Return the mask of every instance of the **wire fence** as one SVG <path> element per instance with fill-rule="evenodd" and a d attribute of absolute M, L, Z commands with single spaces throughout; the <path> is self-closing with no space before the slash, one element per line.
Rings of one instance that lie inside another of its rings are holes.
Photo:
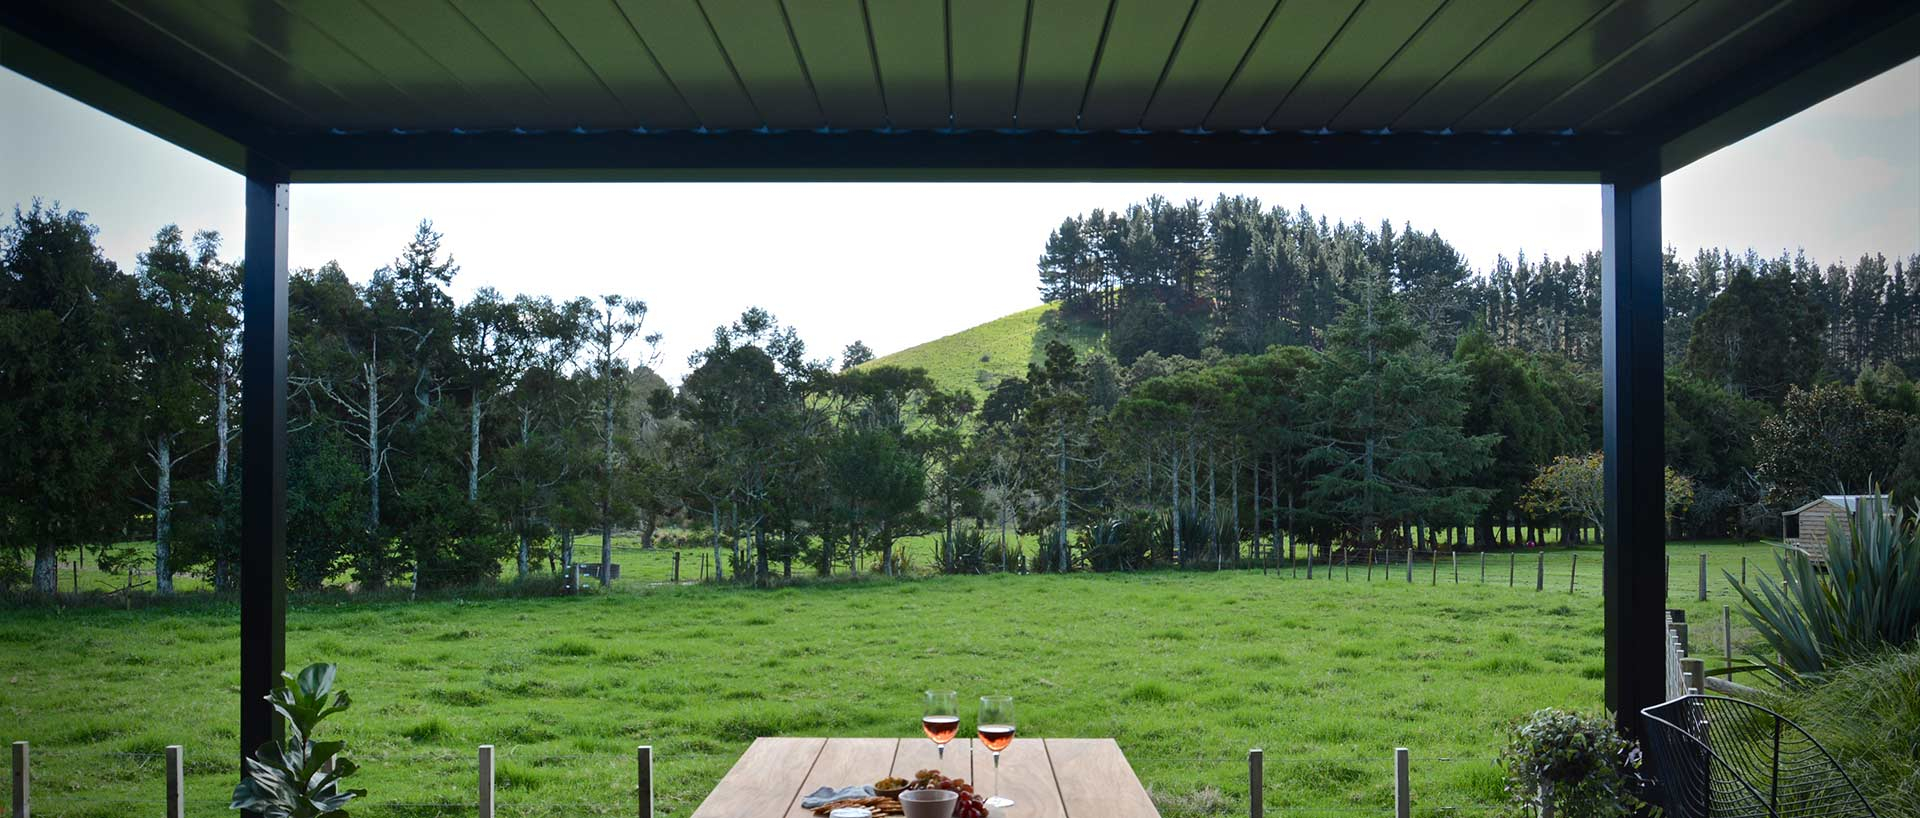
<path fill-rule="evenodd" d="M 1495 758 L 1472 756 L 1416 756 L 1401 772 L 1391 751 L 1369 756 L 1135 752 L 1128 757 L 1157 807 L 1165 816 L 1356 816 L 1361 815 L 1476 816 L 1510 812 L 1501 790 L 1504 776 Z M 506 745 L 493 754 L 493 781 L 487 781 L 474 753 L 451 750 L 352 753 L 355 762 L 372 771 L 425 767 L 431 782 L 408 789 L 380 781 L 371 797 L 354 800 L 353 814 L 423 818 L 442 816 L 689 816 L 717 780 L 740 756 L 734 752 L 642 753 L 638 776 L 635 755 L 604 753 L 557 753 Z M 236 771 L 229 755 L 220 752 L 212 765 L 184 763 L 194 755 L 182 752 L 170 766 L 167 753 L 31 748 L 31 805 L 23 812 L 7 788 L 5 818 L 86 818 L 148 814 L 164 806 L 167 818 L 232 815 L 223 796 Z M 185 783 L 183 797 L 169 804 L 165 782 L 170 776 Z M 644 807 L 639 797 L 640 781 L 652 781 L 656 797 Z M 543 780 L 526 772 L 564 767 L 569 775 Z M 481 792 L 490 782 L 491 810 L 483 811 Z M 102 784 L 119 784 L 113 792 L 95 791 Z M 1407 792 L 1404 814 L 1398 798 Z M 607 775 L 579 775 L 583 770 Z"/>

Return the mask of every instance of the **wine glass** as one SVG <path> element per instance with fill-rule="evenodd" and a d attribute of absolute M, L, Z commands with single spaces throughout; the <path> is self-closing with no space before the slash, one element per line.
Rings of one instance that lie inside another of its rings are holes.
<path fill-rule="evenodd" d="M 936 745 L 938 756 L 943 760 L 945 746 L 957 735 L 959 722 L 957 711 L 957 692 L 952 690 L 929 690 L 924 692 L 922 725 L 923 731 Z"/>
<path fill-rule="evenodd" d="M 1013 806 L 1016 802 L 1000 795 L 998 788 L 998 768 L 1001 752 L 1007 748 L 1015 737 L 1016 727 L 1013 697 L 1004 695 L 981 696 L 977 724 L 978 738 L 992 752 L 995 770 L 994 795 L 985 802 L 986 806 L 997 809 Z"/>

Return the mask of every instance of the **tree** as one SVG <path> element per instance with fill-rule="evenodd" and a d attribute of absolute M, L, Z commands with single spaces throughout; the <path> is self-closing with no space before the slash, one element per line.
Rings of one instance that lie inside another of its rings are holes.
<path fill-rule="evenodd" d="M 153 474 L 149 508 L 153 515 L 155 591 L 163 596 L 173 592 L 173 527 L 176 497 L 173 483 L 176 465 L 213 442 L 199 427 L 219 409 L 210 403 L 214 394 L 205 387 L 225 376 L 216 369 L 222 354 L 222 328 L 230 321 L 228 282 L 216 266 L 194 258 L 179 227 L 168 224 L 157 233 L 152 248 L 140 255 L 137 277 L 138 299 L 129 307 L 135 383 L 141 406 L 140 433 Z"/>
<path fill-rule="evenodd" d="M 1796 281 L 1781 274 L 1757 276 L 1744 267 L 1736 271 L 1726 289 L 1717 296 L 1694 323 L 1686 361 L 1687 368 L 1701 378 L 1719 384 L 1735 394 L 1771 402 L 1780 401 L 1790 388 L 1810 383 L 1822 361 L 1825 324 L 1819 307 Z"/>
<path fill-rule="evenodd" d="M 1536 372 L 1523 352 L 1495 345 L 1485 330 L 1475 327 L 1459 338 L 1453 355 L 1469 383 L 1463 430 L 1472 436 L 1491 436 L 1497 440 L 1485 465 L 1474 474 L 1474 484 L 1489 492 L 1487 507 L 1475 518 L 1476 540 L 1484 546 L 1492 538 L 1495 519 L 1519 509 L 1522 489 L 1539 464 L 1558 454 L 1585 449 L 1587 444 L 1576 422 L 1566 419 L 1549 395 L 1553 388 Z"/>
<path fill-rule="evenodd" d="M 1790 388 L 1781 404 L 1780 412 L 1762 421 L 1754 439 L 1760 477 L 1774 502 L 1792 507 L 1816 495 L 1860 490 L 1874 480 L 1893 475 L 1899 461 L 1906 423 L 1899 414 L 1871 406 L 1852 387 L 1836 384 L 1818 384 L 1810 389 Z"/>
<path fill-rule="evenodd" d="M 130 457 L 136 452 L 134 390 L 126 362 L 131 358 L 123 311 L 135 297 L 133 281 L 98 251 L 86 214 L 34 202 L 26 212 L 15 208 L 12 224 L 0 231 L 0 395 L 0 429 L 9 443 L 0 447 L 0 539 L 12 556 L 28 546 L 33 550 L 33 589 L 50 594 L 56 590 L 58 553 L 62 550 L 111 542 L 127 517 L 118 511 L 127 495 Z"/>
<path fill-rule="evenodd" d="M 587 326 L 587 348 L 597 395 L 598 442 L 601 452 L 597 498 L 598 522 L 601 532 L 601 565 L 600 582 L 603 587 L 610 583 L 612 528 L 621 517 L 615 495 L 626 496 L 624 475 L 618 470 L 629 460 L 633 443 L 629 430 L 621 424 L 623 411 L 629 404 L 628 366 L 622 355 L 628 344 L 639 336 L 649 352 L 645 357 L 650 362 L 661 338 L 658 333 L 640 336 L 648 309 L 644 301 L 617 295 L 602 295 L 600 307 Z"/>
<path fill-rule="evenodd" d="M 1489 491 L 1469 485 L 1466 478 L 1485 465 L 1498 438 L 1493 435 L 1470 436 L 1463 431 L 1468 381 L 1455 366 L 1422 351 L 1418 333 L 1380 279 L 1362 285 L 1360 296 L 1333 325 L 1305 408 L 1311 445 L 1305 460 L 1325 470 L 1312 479 L 1307 500 L 1351 526 L 1364 546 L 1371 547 L 1384 526 L 1411 522 L 1459 524 L 1471 519 L 1485 504 Z"/>
<path fill-rule="evenodd" d="M 1598 451 L 1583 456 L 1561 455 L 1541 468 L 1528 486 L 1521 502 L 1535 514 L 1572 514 L 1586 521 L 1595 528 L 1604 528 L 1604 455 Z M 1692 502 L 1694 495 L 1693 482 L 1667 466 L 1664 475 L 1664 510 L 1668 519 Z"/>

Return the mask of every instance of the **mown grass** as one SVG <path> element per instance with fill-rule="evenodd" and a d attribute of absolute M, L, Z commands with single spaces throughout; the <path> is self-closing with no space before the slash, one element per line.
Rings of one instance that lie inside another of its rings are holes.
<path fill-rule="evenodd" d="M 918 691 L 932 685 L 1018 696 L 1024 735 L 1116 737 L 1168 816 L 1245 814 L 1245 749 L 1267 750 L 1269 808 L 1294 812 L 1388 807 L 1392 748 L 1413 749 L 1415 798 L 1423 813 L 1486 814 L 1502 797 L 1492 758 L 1506 724 L 1540 706 L 1600 706 L 1600 596 L 1581 587 L 1542 592 L 1425 576 L 1364 579 L 1250 571 L 1050 576 L 997 576 L 819 583 L 765 591 L 623 583 L 615 593 L 569 598 L 434 599 L 418 602 L 298 598 L 289 614 L 289 664 L 334 660 L 357 704 L 336 727 L 367 771 L 358 782 L 373 792 L 366 816 L 470 814 L 474 745 L 500 747 L 503 814 L 625 815 L 630 808 L 633 746 L 655 746 L 661 814 L 687 815 L 756 735 L 914 736 Z M 113 817 L 156 808 L 162 784 L 155 756 L 167 743 L 186 745 L 191 815 L 224 815 L 236 739 L 238 615 L 230 603 L 203 597 L 143 609 L 19 607 L 0 612 L 0 739 L 34 742 L 39 815 Z M 1720 602 L 1679 600 L 1675 603 L 1717 618 Z M 1713 545 L 1708 553 L 1759 553 L 1759 546 Z M 1675 547 L 1676 562 L 1699 549 Z"/>
<path fill-rule="evenodd" d="M 1103 335 L 1097 327 L 1059 320 L 1057 305 L 1045 304 L 1005 316 L 956 333 L 875 359 L 869 366 L 890 365 L 925 368 L 937 386 L 943 390 L 968 389 L 983 397 L 986 389 L 1005 378 L 1026 376 L 1028 363 L 1042 359 L 1047 341 L 1057 338 L 1083 352 L 1099 343 Z"/>

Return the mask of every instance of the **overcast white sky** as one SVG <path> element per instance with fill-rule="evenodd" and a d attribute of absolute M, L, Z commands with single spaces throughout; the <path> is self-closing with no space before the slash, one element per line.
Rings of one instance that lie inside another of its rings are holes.
<path fill-rule="evenodd" d="M 298 268 L 336 259 L 358 279 L 392 260 L 421 218 L 431 218 L 463 269 L 454 286 L 460 299 L 479 286 L 564 297 L 618 292 L 647 300 L 651 328 L 667 335 L 660 368 L 674 381 L 713 328 L 757 304 L 799 329 L 816 358 L 859 337 L 883 355 L 1038 303 L 1033 266 L 1047 234 L 1065 217 L 1097 207 L 1118 208 L 1157 192 L 1174 200 L 1240 192 L 1291 208 L 1302 204 L 1335 220 L 1391 221 L 1438 231 L 1483 271 L 1500 254 L 1571 255 L 1599 245 L 1599 195 L 1595 187 L 1506 185 L 734 184 L 463 185 L 296 185 L 291 193 L 291 263 Z M 1665 190 L 1664 239 L 1688 256 L 1700 246 L 1754 247 L 1767 254 L 1800 248 L 1821 262 L 1878 252 L 1901 256 L 1920 251 L 1920 60 L 1905 65 L 1668 177 Z M 227 234 L 227 255 L 239 255 L 242 206 L 240 177 L 11 72 L 0 74 L 0 204 L 24 203 L 35 196 L 90 213 L 106 253 L 128 270 L 163 223 Z"/>

